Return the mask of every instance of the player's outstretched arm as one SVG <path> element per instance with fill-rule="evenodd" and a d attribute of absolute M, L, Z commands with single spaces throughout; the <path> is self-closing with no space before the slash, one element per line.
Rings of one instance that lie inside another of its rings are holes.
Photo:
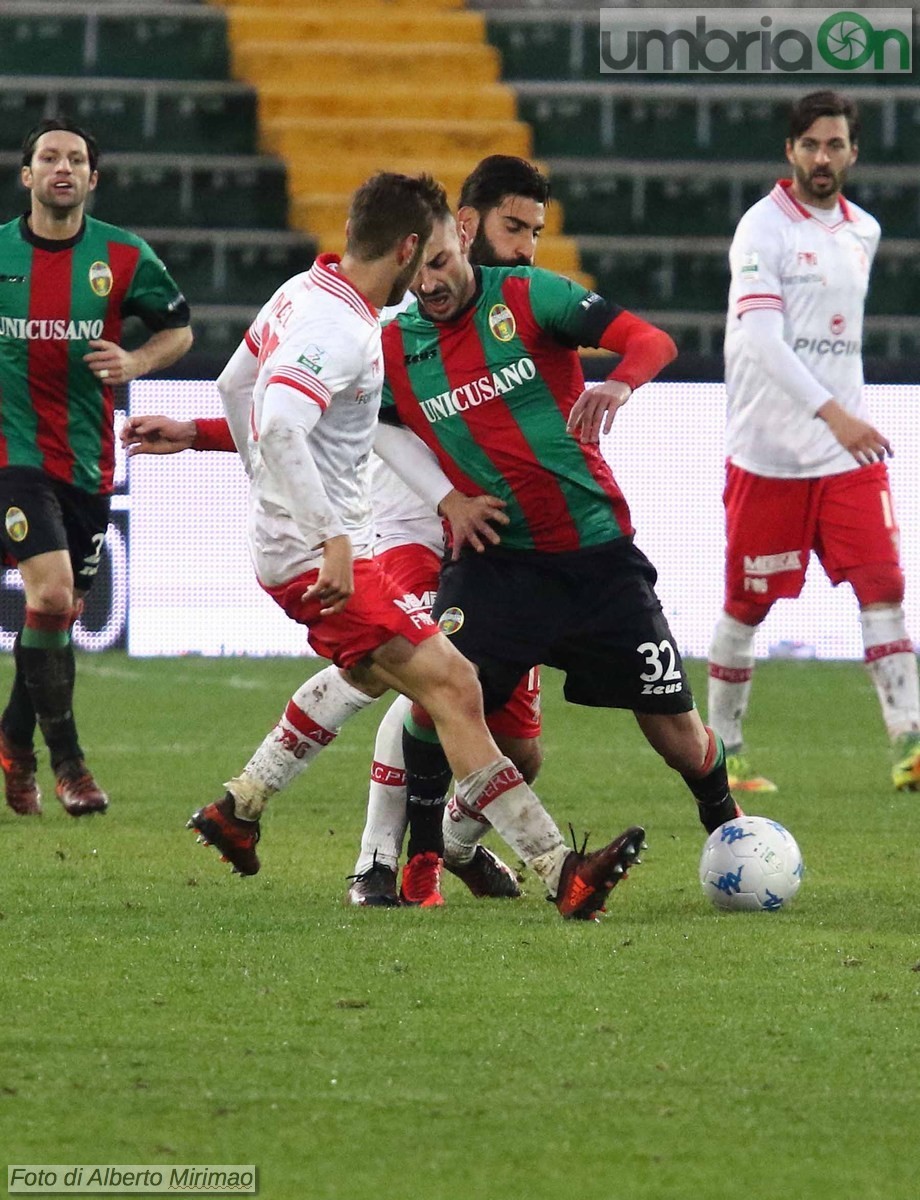
<path fill-rule="evenodd" d="M 140 454 L 172 454 L 193 447 L 197 430 L 195 421 L 179 421 L 160 414 L 129 417 L 125 422 L 120 433 L 120 440 L 130 457 Z"/>

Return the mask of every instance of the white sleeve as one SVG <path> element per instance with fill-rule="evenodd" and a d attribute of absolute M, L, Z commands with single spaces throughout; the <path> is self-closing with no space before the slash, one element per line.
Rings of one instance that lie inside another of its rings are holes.
<path fill-rule="evenodd" d="M 258 361 L 245 339 L 238 347 L 217 379 L 217 386 L 232 437 L 248 474 L 252 475 L 248 451 L 249 424 L 253 390 L 258 374 Z"/>
<path fill-rule="evenodd" d="M 374 450 L 406 485 L 436 512 L 440 503 L 453 489 L 453 485 L 441 469 L 435 456 L 416 434 L 407 428 L 378 421 L 375 435 Z"/>
<path fill-rule="evenodd" d="M 784 337 L 784 319 L 782 311 L 775 308 L 761 307 L 747 310 L 741 319 L 741 335 L 749 354 L 774 383 L 814 414 L 827 401 L 833 398 L 833 393 L 815 379 L 795 353 Z"/>
<path fill-rule="evenodd" d="M 273 484 L 283 499 L 292 518 L 310 545 L 321 542 L 345 532 L 342 522 L 330 502 L 310 449 L 309 434 L 320 418 L 322 411 L 318 404 L 305 400 L 302 391 L 279 382 L 272 382 L 267 388 L 263 399 L 259 432 L 259 445 L 262 462 L 271 473 Z"/>

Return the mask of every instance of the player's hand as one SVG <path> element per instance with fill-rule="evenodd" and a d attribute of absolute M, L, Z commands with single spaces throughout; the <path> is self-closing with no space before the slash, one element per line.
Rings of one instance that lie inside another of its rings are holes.
<path fill-rule="evenodd" d="M 302 596 L 303 602 L 319 601 L 322 606 L 320 612 L 323 617 L 343 611 L 354 592 L 353 555 L 350 539 L 345 535 L 338 535 L 325 540 L 323 558 L 317 580 Z"/>
<path fill-rule="evenodd" d="M 189 448 L 193 445 L 196 434 L 196 425 L 194 421 L 180 421 L 161 415 L 130 416 L 121 428 L 120 439 L 129 457 L 141 454 L 167 454 L 176 453 Z"/>
<path fill-rule="evenodd" d="M 567 424 L 567 431 L 583 443 L 598 443 L 601 431 L 606 435 L 610 432 L 616 412 L 626 403 L 632 393 L 630 386 L 622 381 L 608 380 L 603 383 L 590 387 L 581 394 L 570 412 Z"/>
<path fill-rule="evenodd" d="M 100 339 L 89 341 L 92 351 L 83 356 L 83 360 L 101 383 L 112 386 L 130 381 L 142 373 L 142 364 L 140 358 L 133 353 L 124 349 L 116 343 Z"/>
<path fill-rule="evenodd" d="M 866 465 L 881 461 L 887 456 L 892 456 L 893 450 L 889 440 L 869 423 L 849 413 L 835 400 L 830 400 L 817 410 L 817 415 L 824 420 L 839 443 L 862 465 Z"/>
<path fill-rule="evenodd" d="M 485 549 L 485 544 L 499 545 L 501 537 L 494 525 L 509 525 L 509 517 L 504 513 L 505 501 L 491 495 L 467 496 L 453 488 L 439 504 L 438 512 L 449 522 L 453 546 L 452 559 L 457 559 L 463 546 L 467 544 L 480 553 Z"/>

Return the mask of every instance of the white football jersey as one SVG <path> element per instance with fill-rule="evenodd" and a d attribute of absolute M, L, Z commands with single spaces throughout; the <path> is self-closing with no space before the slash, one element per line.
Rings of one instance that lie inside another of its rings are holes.
<path fill-rule="evenodd" d="M 249 524 L 250 547 L 259 580 L 273 586 L 320 565 L 324 532 L 318 528 L 310 539 L 295 524 L 259 453 L 258 432 L 265 392 L 270 383 L 282 383 L 301 394 L 305 405 L 317 405 L 322 413 L 307 439 L 327 497 L 345 534 L 350 538 L 356 559 L 373 553 L 374 523 L 371 503 L 369 461 L 384 378 L 377 311 L 337 272 L 337 255 L 320 255 L 310 270 L 287 280 L 262 309 L 246 333 L 246 343 L 258 360 L 258 376 L 254 387 L 249 453 L 252 470 Z"/>
<path fill-rule="evenodd" d="M 371 456 L 371 495 L 376 527 L 375 553 L 379 554 L 398 546 L 410 544 L 422 544 L 440 555 L 443 548 L 443 533 L 441 520 L 428 504 L 403 482 L 387 464 L 375 454 Z"/>
<path fill-rule="evenodd" d="M 783 314 L 784 339 L 808 371 L 850 413 L 868 420 L 863 398 L 862 342 L 863 314 L 871 267 L 880 237 L 879 223 L 868 213 L 840 196 L 839 211 L 826 222 L 795 200 L 785 179 L 741 217 L 730 250 L 731 279 L 725 341 L 725 374 L 728 402 L 726 453 L 737 466 L 761 475 L 784 478 L 821 476 L 856 469 L 858 464 L 833 436 L 825 423 L 765 374 L 750 351 L 741 332 L 744 313 L 767 308 Z"/>

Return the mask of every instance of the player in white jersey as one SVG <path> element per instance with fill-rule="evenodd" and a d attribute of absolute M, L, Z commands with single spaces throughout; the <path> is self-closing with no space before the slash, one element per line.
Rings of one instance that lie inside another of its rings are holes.
<path fill-rule="evenodd" d="M 809 93 L 792 108 L 786 151 L 793 178 L 781 181 L 740 219 L 730 251 L 731 280 L 725 344 L 727 394 L 726 567 L 725 608 L 715 628 L 709 656 L 709 721 L 726 745 L 732 790 L 775 791 L 775 785 L 752 769 L 744 753 L 742 725 L 752 685 L 754 636 L 776 599 L 799 596 L 812 550 L 833 584 L 849 583 L 858 599 L 866 663 L 876 687 L 894 754 L 892 781 L 899 790 L 920 790 L 920 694 L 916 659 L 903 614 L 904 582 L 885 457 L 892 452 L 888 440 L 872 424 L 863 399 L 862 343 L 863 309 L 880 230 L 876 219 L 841 195 L 848 169 L 857 158 L 858 116 L 854 105 L 834 92 Z"/>
<path fill-rule="evenodd" d="M 487 807 L 492 826 L 544 883 L 563 918 L 594 919 L 614 886 L 638 858 L 645 831 L 634 826 L 591 855 L 567 850 L 560 831 L 513 763 L 499 751 L 486 726 L 475 668 L 370 556 L 370 497 L 366 471 L 382 384 L 377 309 L 403 297 L 436 220 L 449 213 L 443 189 L 431 180 L 381 173 L 357 190 L 351 204 L 343 258 L 325 257 L 309 273 L 313 288 L 304 296 L 298 279 L 281 289 L 217 381 L 233 437 L 252 479 L 250 542 L 261 584 L 291 618 L 306 626 L 312 648 L 335 663 L 296 692 L 278 723 L 220 799 L 195 812 L 187 824 L 243 875 L 257 874 L 261 815 L 269 798 L 297 776 L 336 735 L 344 722 L 390 687 L 412 697 L 429 712 L 451 764 L 460 801 L 472 809 Z M 399 430 L 386 436 L 394 466 L 416 479 L 437 468 L 430 456 L 407 466 L 411 445 Z M 441 475 L 440 508 L 450 518 L 449 498 L 463 499 L 462 510 L 501 518 L 492 497 L 462 498 Z M 454 536 L 482 546 L 451 518 Z M 478 524 L 487 539 L 499 540 L 485 517 Z M 268 543 L 278 533 L 284 548 L 277 554 Z M 386 457 L 384 438 L 378 430 L 376 447 Z M 331 435 L 315 436 L 324 422 Z"/>

